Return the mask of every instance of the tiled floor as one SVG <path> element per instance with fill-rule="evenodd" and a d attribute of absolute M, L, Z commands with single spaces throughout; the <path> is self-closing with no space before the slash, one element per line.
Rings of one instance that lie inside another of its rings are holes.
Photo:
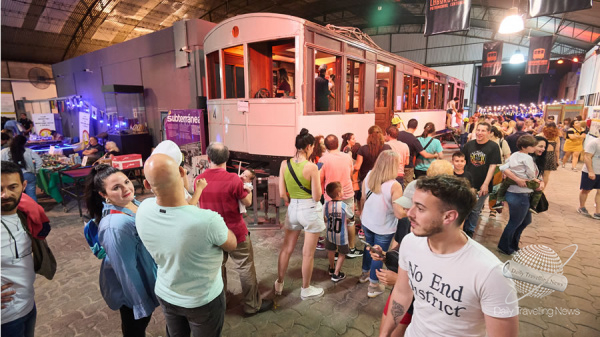
<path fill-rule="evenodd" d="M 520 336 L 561 336 L 578 336 L 585 337 L 600 336 L 600 221 L 577 214 L 579 173 L 559 168 L 552 176 L 546 192 L 550 205 L 549 211 L 535 216 L 533 223 L 524 231 L 521 245 L 544 244 L 557 251 L 564 262 L 570 255 L 570 251 L 560 251 L 564 247 L 574 243 L 578 245 L 577 253 L 563 270 L 570 283 L 564 293 L 556 292 L 542 299 L 527 298 L 521 301 Z M 244 317 L 239 301 L 241 289 L 235 272 L 230 272 L 230 289 L 234 294 L 229 300 L 223 336 L 377 336 L 381 314 L 388 293 L 374 299 L 367 298 L 367 285 L 357 283 L 362 259 L 347 260 L 344 268 L 349 278 L 334 285 L 327 275 L 326 251 L 317 251 L 313 277 L 314 283 L 325 288 L 325 296 L 319 299 L 304 301 L 300 300 L 301 260 L 302 235 L 290 264 L 283 295 L 277 298 L 275 309 L 249 318 Z M 71 202 L 69 213 L 63 213 L 62 207 L 47 198 L 42 198 L 41 203 L 48 211 L 53 227 L 48 240 L 58 261 L 58 271 L 55 279 L 51 281 L 38 277 L 35 284 L 38 313 L 36 336 L 121 336 L 119 314 L 107 307 L 99 292 L 98 277 L 100 262 L 91 254 L 83 236 L 82 221 L 78 216 L 75 203 Z M 270 229 L 252 229 L 257 272 L 262 291 L 268 296 L 276 276 L 278 251 L 283 238 L 283 231 Z M 507 219 L 506 213 L 492 219 L 486 209 L 474 238 L 497 254 L 495 247 Z M 162 312 L 158 307 L 147 330 L 148 336 L 166 336 Z M 593 210 L 593 195 L 588 202 L 588 208 Z M 500 259 L 504 261 L 509 257 L 501 255 Z"/>

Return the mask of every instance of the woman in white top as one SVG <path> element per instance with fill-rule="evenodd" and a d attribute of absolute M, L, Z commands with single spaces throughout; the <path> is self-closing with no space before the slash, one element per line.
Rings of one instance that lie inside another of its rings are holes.
<path fill-rule="evenodd" d="M 361 201 L 363 205 L 361 220 L 366 242 L 373 246 L 378 245 L 383 251 L 387 251 L 396 231 L 397 225 L 397 219 L 404 217 L 405 213 L 404 209 L 392 201 L 402 197 L 402 186 L 396 180 L 400 159 L 399 155 L 392 150 L 385 150 L 379 155 L 372 170 L 368 173 L 363 182 L 363 193 Z M 363 254 L 362 273 L 359 280 L 362 284 L 369 281 L 368 296 L 375 297 L 383 293 L 385 286 L 380 284 L 375 271 L 383 266 L 381 261 L 373 261 L 370 254 Z"/>
<path fill-rule="evenodd" d="M 22 135 L 17 135 L 12 141 L 10 147 L 2 150 L 0 156 L 2 161 L 11 161 L 18 165 L 22 169 L 24 178 L 27 182 L 27 185 L 25 189 L 25 193 L 37 202 L 36 189 L 36 174 L 42 166 L 42 160 L 40 156 L 29 148 L 26 148 L 27 138 Z"/>

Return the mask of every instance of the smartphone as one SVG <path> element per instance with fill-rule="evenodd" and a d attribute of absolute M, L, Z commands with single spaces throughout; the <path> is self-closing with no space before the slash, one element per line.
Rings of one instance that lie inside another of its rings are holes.
<path fill-rule="evenodd" d="M 370 244 L 365 241 L 366 240 L 360 239 L 361 242 L 366 246 L 370 248 L 374 252 L 380 256 L 383 257 L 384 255 L 381 247 L 375 248 Z"/>

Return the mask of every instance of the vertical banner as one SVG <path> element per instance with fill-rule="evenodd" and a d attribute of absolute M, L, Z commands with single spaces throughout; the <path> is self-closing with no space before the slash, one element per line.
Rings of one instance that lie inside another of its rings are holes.
<path fill-rule="evenodd" d="M 468 30 L 470 27 L 470 18 L 471 0 L 426 0 L 426 19 L 424 35 L 427 36 L 450 32 Z"/>
<path fill-rule="evenodd" d="M 575 11 L 591 8 L 593 0 L 529 0 L 529 14 L 531 18 L 535 17 Z"/>
<path fill-rule="evenodd" d="M 165 120 L 165 126 L 166 139 L 175 142 L 180 148 L 184 156 L 184 167 L 188 173 L 188 179 L 191 181 L 207 168 L 208 164 L 206 155 L 202 155 L 206 152 L 206 145 L 204 141 L 206 130 L 205 131 L 204 109 L 189 109 L 187 110 L 170 110 Z"/>
<path fill-rule="evenodd" d="M 484 43 L 483 48 L 483 52 L 481 73 L 481 77 L 500 76 L 502 71 L 502 60 L 503 42 L 496 41 Z"/>
<path fill-rule="evenodd" d="M 543 74 L 548 73 L 550 60 L 551 51 L 553 43 L 553 36 L 544 36 L 542 37 L 531 37 L 530 40 L 528 58 L 527 66 L 526 70 L 526 74 Z"/>
<path fill-rule="evenodd" d="M 79 112 L 79 131 L 80 141 L 87 145 L 89 141 L 90 136 L 89 131 L 90 133 L 90 113 L 88 112 Z"/>
<path fill-rule="evenodd" d="M 56 130 L 55 122 L 53 113 L 49 113 L 45 114 L 32 114 L 32 120 L 34 124 L 34 129 L 37 134 L 44 137 L 51 136 L 51 132 Z"/>

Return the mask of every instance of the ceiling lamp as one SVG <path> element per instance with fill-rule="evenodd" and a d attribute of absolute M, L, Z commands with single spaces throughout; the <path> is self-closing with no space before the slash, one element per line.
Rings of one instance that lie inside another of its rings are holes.
<path fill-rule="evenodd" d="M 510 64 L 520 64 L 525 62 L 524 55 L 517 49 L 510 59 Z"/>
<path fill-rule="evenodd" d="M 579 58 L 576 56 L 574 57 L 573 57 L 572 61 L 576 63 L 579 62 Z"/>
<path fill-rule="evenodd" d="M 518 14 L 518 7 L 513 7 L 508 10 L 508 14 L 503 20 L 500 25 L 498 32 L 500 34 L 511 34 L 519 32 L 524 29 L 524 22 L 522 16 Z"/>
<path fill-rule="evenodd" d="M 557 64 L 563 64 L 564 62 L 564 60 L 563 59 L 559 59 L 557 62 Z"/>

